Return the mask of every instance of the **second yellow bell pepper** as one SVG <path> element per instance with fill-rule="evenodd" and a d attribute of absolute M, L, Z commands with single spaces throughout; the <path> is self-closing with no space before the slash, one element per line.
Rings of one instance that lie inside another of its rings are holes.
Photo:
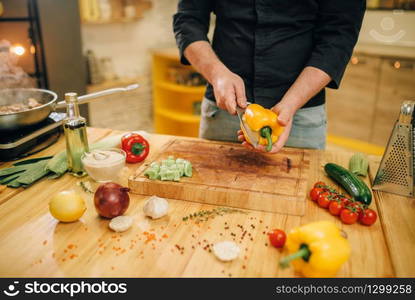
<path fill-rule="evenodd" d="M 266 146 L 267 151 L 271 150 L 273 145 L 277 140 L 282 131 L 283 127 L 280 126 L 278 122 L 278 115 L 271 110 L 265 108 L 258 104 L 251 104 L 248 105 L 242 118 L 245 124 L 254 132 L 258 134 L 258 144 Z M 242 125 L 241 128 L 244 133 L 245 138 L 248 142 L 252 144 L 247 135 L 244 131 Z"/>
<path fill-rule="evenodd" d="M 340 267 L 348 260 L 351 251 L 349 243 L 342 235 L 338 227 L 333 223 L 329 221 L 320 221 L 318 222 L 310 223 L 294 229 L 287 235 L 286 247 L 290 255 L 282 259 L 280 262 L 281 267 L 287 267 L 291 261 L 295 270 L 306 277 L 330 277 L 335 276 Z"/>

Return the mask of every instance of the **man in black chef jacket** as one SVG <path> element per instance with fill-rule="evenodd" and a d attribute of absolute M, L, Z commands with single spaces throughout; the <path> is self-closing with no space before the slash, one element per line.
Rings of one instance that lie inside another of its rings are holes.
<path fill-rule="evenodd" d="M 252 147 L 245 142 L 240 132 L 236 135 L 239 128 L 239 122 L 236 113 L 236 105 L 245 108 L 247 100 L 272 109 L 279 115 L 278 122 L 286 128 L 272 148 L 272 152 L 277 152 L 284 146 L 324 149 L 326 137 L 325 87 L 338 88 L 358 36 L 367 3 L 363 0 L 179 0 L 178 10 L 173 19 L 173 25 L 182 63 L 187 64 L 191 63 L 209 82 L 202 104 L 200 134 L 201 138 L 232 141 L 238 138 L 247 147 Z M 207 38 L 212 12 L 217 16 L 212 45 Z M 264 146 L 259 146 L 257 150 L 264 151 Z"/>

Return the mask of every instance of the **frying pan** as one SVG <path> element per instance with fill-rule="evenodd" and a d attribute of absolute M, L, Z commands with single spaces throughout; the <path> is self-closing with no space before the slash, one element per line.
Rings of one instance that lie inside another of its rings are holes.
<path fill-rule="evenodd" d="M 9 105 L 21 103 L 27 103 L 29 98 L 34 98 L 42 105 L 28 110 L 7 114 L 0 114 L 0 131 L 9 131 L 16 130 L 39 123 L 44 120 L 57 108 L 62 108 L 66 107 L 65 101 L 56 102 L 58 98 L 57 94 L 49 90 L 33 88 L 11 88 L 0 90 L 0 106 L 5 105 Z M 137 84 L 133 84 L 125 87 L 114 88 L 101 91 L 77 97 L 79 104 L 84 104 L 95 98 L 120 92 L 125 92 L 133 90 L 140 86 Z"/>

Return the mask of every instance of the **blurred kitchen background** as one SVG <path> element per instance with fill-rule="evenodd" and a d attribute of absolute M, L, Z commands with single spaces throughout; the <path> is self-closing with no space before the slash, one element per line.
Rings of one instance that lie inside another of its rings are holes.
<path fill-rule="evenodd" d="M 0 88 L 23 86 L 34 86 L 55 91 L 62 97 L 64 92 L 73 91 L 81 94 L 138 82 L 142 86 L 134 92 L 109 96 L 83 106 L 82 113 L 87 118 L 90 126 L 127 130 L 145 130 L 151 132 L 191 136 L 197 136 L 201 101 L 204 91 L 205 80 L 191 68 L 180 65 L 172 31 L 172 16 L 176 9 L 178 0 L 0 0 Z M 359 41 L 344 77 L 340 90 L 327 90 L 329 144 L 379 154 L 385 146 L 402 101 L 415 99 L 415 0 L 367 0 L 368 7 Z M 22 71 L 29 73 L 28 78 Z"/>

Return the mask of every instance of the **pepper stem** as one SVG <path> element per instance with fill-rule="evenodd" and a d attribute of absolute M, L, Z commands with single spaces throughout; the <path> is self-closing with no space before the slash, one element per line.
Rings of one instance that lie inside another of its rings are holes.
<path fill-rule="evenodd" d="M 306 245 L 302 245 L 298 251 L 293 253 L 292 254 L 281 259 L 279 264 L 281 268 L 287 268 L 289 265 L 291 261 L 301 258 L 305 260 L 308 260 L 311 254 L 310 250 L 309 249 Z"/>
<path fill-rule="evenodd" d="M 131 152 L 135 155 L 140 155 L 145 148 L 145 145 L 144 145 L 140 143 L 134 143 L 131 148 Z"/>
<path fill-rule="evenodd" d="M 272 140 L 271 135 L 272 131 L 270 127 L 266 126 L 268 127 L 263 127 L 260 131 L 261 136 L 267 139 L 267 143 L 266 150 L 268 152 L 272 150 Z"/>

